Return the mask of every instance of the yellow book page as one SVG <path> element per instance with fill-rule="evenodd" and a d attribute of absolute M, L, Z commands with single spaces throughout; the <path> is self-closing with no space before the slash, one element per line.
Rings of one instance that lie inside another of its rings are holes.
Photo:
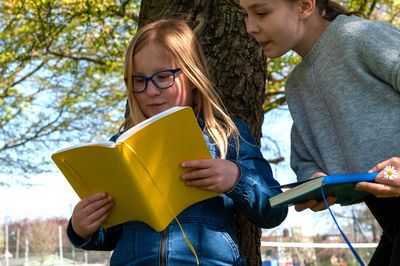
<path fill-rule="evenodd" d="M 152 206 L 148 206 L 147 195 L 153 195 L 158 196 L 153 184 L 148 178 L 139 178 L 147 175 L 146 171 L 142 168 L 141 164 L 137 161 L 136 157 L 120 145 L 116 145 L 115 147 L 99 146 L 91 144 L 64 150 L 58 153 L 53 154 L 52 158 L 81 199 L 89 195 L 100 192 L 105 192 L 113 197 L 115 204 L 109 217 L 101 226 L 105 228 L 128 221 L 137 220 L 145 222 L 151 226 L 154 222 L 158 225 L 157 218 L 152 211 Z M 158 202 L 163 202 L 159 197 Z"/>
<path fill-rule="evenodd" d="M 163 196 L 169 204 L 176 216 L 186 208 L 193 204 L 202 200 L 220 195 L 220 193 L 212 192 L 198 189 L 194 187 L 187 187 L 184 182 L 180 179 L 181 174 L 189 170 L 180 167 L 180 163 L 184 161 L 199 159 L 211 159 L 211 155 L 209 151 L 200 128 L 192 110 L 189 106 L 155 121 L 139 130 L 131 137 L 126 138 L 124 142 L 134 149 L 143 164 L 148 170 L 150 174 Z M 157 198 L 151 198 L 151 203 L 159 216 L 159 220 L 161 220 L 160 228 L 165 228 L 172 220 L 171 211 L 165 207 L 158 210 L 159 203 Z"/>
<path fill-rule="evenodd" d="M 109 217 L 101 227 L 105 228 L 128 221 L 143 221 L 157 231 L 163 231 L 168 225 L 181 211 L 199 201 L 216 196 L 221 194 L 191 187 L 187 187 L 180 178 L 181 174 L 189 170 L 180 167 L 180 162 L 198 159 L 210 159 L 211 156 L 196 118 L 191 107 L 175 107 L 128 131 L 119 138 L 116 143 L 88 144 L 72 147 L 58 151 L 51 156 L 53 160 L 67 179 L 80 198 L 99 192 L 105 192 L 114 197 L 115 204 Z"/>

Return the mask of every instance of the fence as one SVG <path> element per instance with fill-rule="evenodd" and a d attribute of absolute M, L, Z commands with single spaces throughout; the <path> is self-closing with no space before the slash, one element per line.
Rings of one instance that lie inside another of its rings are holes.
<path fill-rule="evenodd" d="M 360 265 L 357 261 L 346 243 L 315 243 L 283 242 L 261 241 L 261 250 L 263 265 L 278 265 L 282 266 L 299 265 L 336 265 L 340 266 L 347 265 Z M 357 252 L 361 257 L 365 264 L 367 265 L 378 243 L 352 243 L 352 245 Z"/>
<path fill-rule="evenodd" d="M 22 239 L 20 235 L 24 235 L 15 226 L 11 232 L 8 225 L 3 226 L 3 240 L 0 244 L 0 265 L 61 265 L 108 265 L 112 252 L 86 251 L 73 248 L 67 239 L 65 233 L 66 224 L 47 226 L 47 234 L 49 239 L 49 233 L 58 235 L 52 239 L 53 248 L 42 252 L 32 245 L 33 239 L 29 237 L 28 229 L 24 232 L 26 237 Z M 357 265 L 356 261 L 345 243 L 316 243 L 310 242 L 306 243 L 277 241 L 261 241 L 261 250 L 263 265 Z M 364 262 L 368 262 L 374 251 L 377 245 L 376 243 L 352 243 L 353 246 L 364 260 Z M 57 230 L 51 230 L 50 227 L 56 227 Z M 44 237 L 41 242 L 46 242 Z M 2 247 L 1 243 L 5 243 Z"/>

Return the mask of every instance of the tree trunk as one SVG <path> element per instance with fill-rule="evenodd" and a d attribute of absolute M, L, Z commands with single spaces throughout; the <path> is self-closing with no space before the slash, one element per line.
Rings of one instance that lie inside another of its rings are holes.
<path fill-rule="evenodd" d="M 247 123 L 256 139 L 259 143 L 261 136 L 261 128 L 263 120 L 263 112 L 262 108 L 264 97 L 266 62 L 262 54 L 262 50 L 246 32 L 244 21 L 237 1 L 219 0 L 159 0 L 155 1 L 147 0 L 142 0 L 139 18 L 139 28 L 155 20 L 168 17 L 178 17 L 186 20 L 195 32 L 204 50 L 213 81 L 220 96 L 232 117 L 236 117 Z M 245 255 L 248 265 L 261 265 L 260 244 L 261 230 L 248 221 L 242 214 L 238 213 L 236 224 L 236 235 L 239 241 L 241 252 Z"/>

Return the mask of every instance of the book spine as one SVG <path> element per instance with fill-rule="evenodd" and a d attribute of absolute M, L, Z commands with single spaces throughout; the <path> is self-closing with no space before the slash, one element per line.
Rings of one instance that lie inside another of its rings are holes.
<path fill-rule="evenodd" d="M 161 231 L 169 224 L 165 222 L 166 220 L 171 221 L 174 217 L 175 219 L 177 215 L 173 210 L 168 201 L 166 196 L 159 187 L 152 176 L 149 170 L 146 166 L 141 160 L 133 147 L 127 143 L 123 142 L 118 143 L 118 147 L 126 147 L 130 154 L 130 158 L 135 161 L 135 164 L 127 164 L 130 165 L 135 165 L 135 168 L 131 168 L 131 172 L 136 172 L 136 176 L 141 177 L 141 182 L 136 184 L 141 187 L 137 192 L 142 194 L 142 205 L 147 214 L 148 220 L 144 221 L 151 226 L 157 231 Z M 164 217 L 170 217 L 167 219 Z"/>
<path fill-rule="evenodd" d="M 65 167 L 71 174 L 72 175 L 67 175 L 63 174 L 66 176 L 73 176 L 76 182 L 74 182 L 71 180 L 69 181 L 74 183 L 70 185 L 74 184 L 73 187 L 74 189 L 77 193 L 80 198 L 82 198 L 88 195 L 93 194 L 92 190 L 90 188 L 87 184 L 80 176 L 75 170 L 65 159 L 61 159 L 61 162 Z"/>
<path fill-rule="evenodd" d="M 364 182 L 362 181 L 369 182 L 373 182 L 378 173 L 379 172 L 375 172 L 373 173 L 351 174 L 347 175 L 335 175 L 325 176 L 324 179 L 324 183 L 327 184 L 334 184 L 347 183 L 351 183 Z"/>

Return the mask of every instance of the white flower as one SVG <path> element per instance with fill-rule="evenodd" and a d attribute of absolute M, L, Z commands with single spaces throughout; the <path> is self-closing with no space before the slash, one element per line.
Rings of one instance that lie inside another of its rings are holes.
<path fill-rule="evenodd" d="M 384 179 L 391 180 L 395 180 L 393 179 L 397 178 L 398 174 L 397 169 L 396 171 L 395 167 L 389 165 L 384 168 L 384 173 L 383 171 L 384 177 Z"/>

